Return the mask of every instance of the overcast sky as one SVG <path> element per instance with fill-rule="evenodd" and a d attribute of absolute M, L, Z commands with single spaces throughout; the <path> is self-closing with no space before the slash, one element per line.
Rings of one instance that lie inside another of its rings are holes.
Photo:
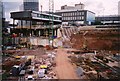
<path fill-rule="evenodd" d="M 54 0 L 54 10 L 60 10 L 61 6 L 65 5 L 74 6 L 76 4 L 80 3 L 80 2 L 84 4 L 85 4 L 85 9 L 88 10 L 95 12 L 97 16 L 100 15 L 117 15 L 118 13 L 118 1 L 120 1 L 120 0 Z M 10 20 L 10 12 L 14 11 L 18 11 L 21 4 L 22 4 L 22 0 L 3 0 L 5 9 L 5 18 L 6 16 L 7 20 Z M 49 10 L 49 6 L 48 3 L 49 5 L 49 0 L 39 0 L 39 5 L 42 5 L 43 6 L 43 10 L 47 11 Z"/>

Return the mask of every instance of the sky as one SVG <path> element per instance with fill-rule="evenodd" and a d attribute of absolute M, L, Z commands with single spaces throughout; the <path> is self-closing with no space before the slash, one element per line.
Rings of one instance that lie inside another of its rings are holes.
<path fill-rule="evenodd" d="M 120 0 L 54 0 L 54 11 L 62 9 L 61 8 L 61 6 L 66 5 L 70 6 L 74 6 L 76 4 L 80 3 L 80 2 L 84 4 L 85 4 L 85 9 L 88 10 L 89 10 L 95 13 L 97 15 L 95 16 L 106 15 L 117 15 L 118 13 L 118 3 Z M 22 3 L 22 0 L 2 0 L 4 3 L 5 17 L 8 18 L 6 19 L 11 21 L 10 16 L 10 12 L 17 11 L 19 11 L 19 8 Z M 49 9 L 49 0 L 39 0 L 39 11 L 40 9 L 40 5 L 44 6 L 43 7 L 43 9 L 41 10 L 48 11 Z"/>

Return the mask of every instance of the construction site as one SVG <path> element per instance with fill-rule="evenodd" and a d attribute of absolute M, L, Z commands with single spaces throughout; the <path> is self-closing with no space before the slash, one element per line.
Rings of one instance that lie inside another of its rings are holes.
<path fill-rule="evenodd" d="M 15 81 L 30 81 L 28 80 L 37 81 L 47 79 L 53 80 L 70 79 L 82 81 L 82 80 L 95 81 L 100 81 L 108 79 L 116 80 L 119 81 L 120 79 L 120 27 L 117 25 L 107 25 L 85 26 L 78 26 L 62 25 L 62 23 L 61 16 L 53 14 L 53 0 L 50 0 L 49 5 L 49 13 L 47 13 L 36 11 L 23 11 L 11 12 L 11 17 L 13 20 L 13 28 L 10 28 L 10 36 L 3 37 L 3 44 L 4 44 L 2 52 L 2 62 L 0 65 L 3 68 L 0 72 L 2 75 L 2 80 L 5 81 L 10 81 L 8 80 Z M 16 20 L 20 21 L 20 26 L 14 24 Z"/>
<path fill-rule="evenodd" d="M 103 28 L 90 27 L 92 28 L 82 27 L 65 26 L 59 28 L 57 38 L 53 38 L 52 44 L 49 44 L 49 40 L 43 38 L 35 37 L 24 38 L 20 37 L 20 43 L 15 46 L 12 47 L 8 46 L 3 52 L 4 56 L 3 57 L 3 61 L 2 65 L 3 69 L 2 74 L 3 72 L 3 78 L 7 79 L 8 80 L 17 80 L 22 81 L 32 79 L 36 80 L 45 79 L 86 79 L 90 80 L 105 79 L 119 79 L 120 73 L 119 58 L 119 54 L 120 52 L 118 47 L 120 46 L 120 42 L 119 35 L 120 37 L 119 29 L 111 28 L 107 29 Z M 27 39 L 31 40 L 27 44 L 25 43 L 29 40 Z"/>

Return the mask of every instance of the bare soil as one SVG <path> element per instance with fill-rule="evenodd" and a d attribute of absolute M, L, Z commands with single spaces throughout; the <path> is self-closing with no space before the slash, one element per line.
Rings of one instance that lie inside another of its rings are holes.
<path fill-rule="evenodd" d="M 58 49 L 57 50 L 56 63 L 57 64 L 55 69 L 59 79 L 79 79 L 76 73 L 75 72 L 75 66 L 71 64 L 71 62 L 69 60 L 67 52 L 65 49 L 60 48 Z"/>
<path fill-rule="evenodd" d="M 83 46 L 86 44 L 87 49 L 90 50 L 100 50 L 115 51 L 119 51 L 120 50 L 119 46 L 120 48 L 120 41 L 119 43 L 120 39 L 120 35 L 119 31 L 89 31 L 85 34 L 86 31 L 82 31 L 84 32 L 81 32 L 77 34 L 71 36 L 71 43 L 73 44 L 72 47 L 76 49 L 83 49 Z"/>

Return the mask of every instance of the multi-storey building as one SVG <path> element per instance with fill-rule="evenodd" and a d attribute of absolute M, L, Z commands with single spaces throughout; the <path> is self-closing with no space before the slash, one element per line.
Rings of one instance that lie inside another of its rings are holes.
<path fill-rule="evenodd" d="M 39 11 L 39 0 L 23 0 L 23 4 L 20 5 L 19 10 L 22 11 Z M 23 26 L 29 26 L 30 22 L 30 21 L 25 22 L 25 21 L 20 22 L 19 20 L 18 22 L 18 26 L 21 26 L 21 23 L 23 23 Z M 33 22 L 31 23 L 35 23 L 37 22 Z"/>
<path fill-rule="evenodd" d="M 95 18 L 95 20 L 101 22 L 103 24 L 120 24 L 120 16 L 118 15 L 109 15 L 107 16 L 100 16 Z"/>
<path fill-rule="evenodd" d="M 23 3 L 23 9 L 26 10 L 39 11 L 39 0 L 24 0 Z"/>
<path fill-rule="evenodd" d="M 62 16 L 62 24 L 73 24 L 84 25 L 88 25 L 89 23 L 89 25 L 93 22 L 95 21 L 95 13 L 91 11 L 87 10 L 84 10 L 84 4 L 80 3 L 81 4 L 75 4 L 75 7 L 71 6 L 67 6 L 67 5 L 61 7 L 61 10 L 56 11 L 56 15 L 57 14 Z"/>

